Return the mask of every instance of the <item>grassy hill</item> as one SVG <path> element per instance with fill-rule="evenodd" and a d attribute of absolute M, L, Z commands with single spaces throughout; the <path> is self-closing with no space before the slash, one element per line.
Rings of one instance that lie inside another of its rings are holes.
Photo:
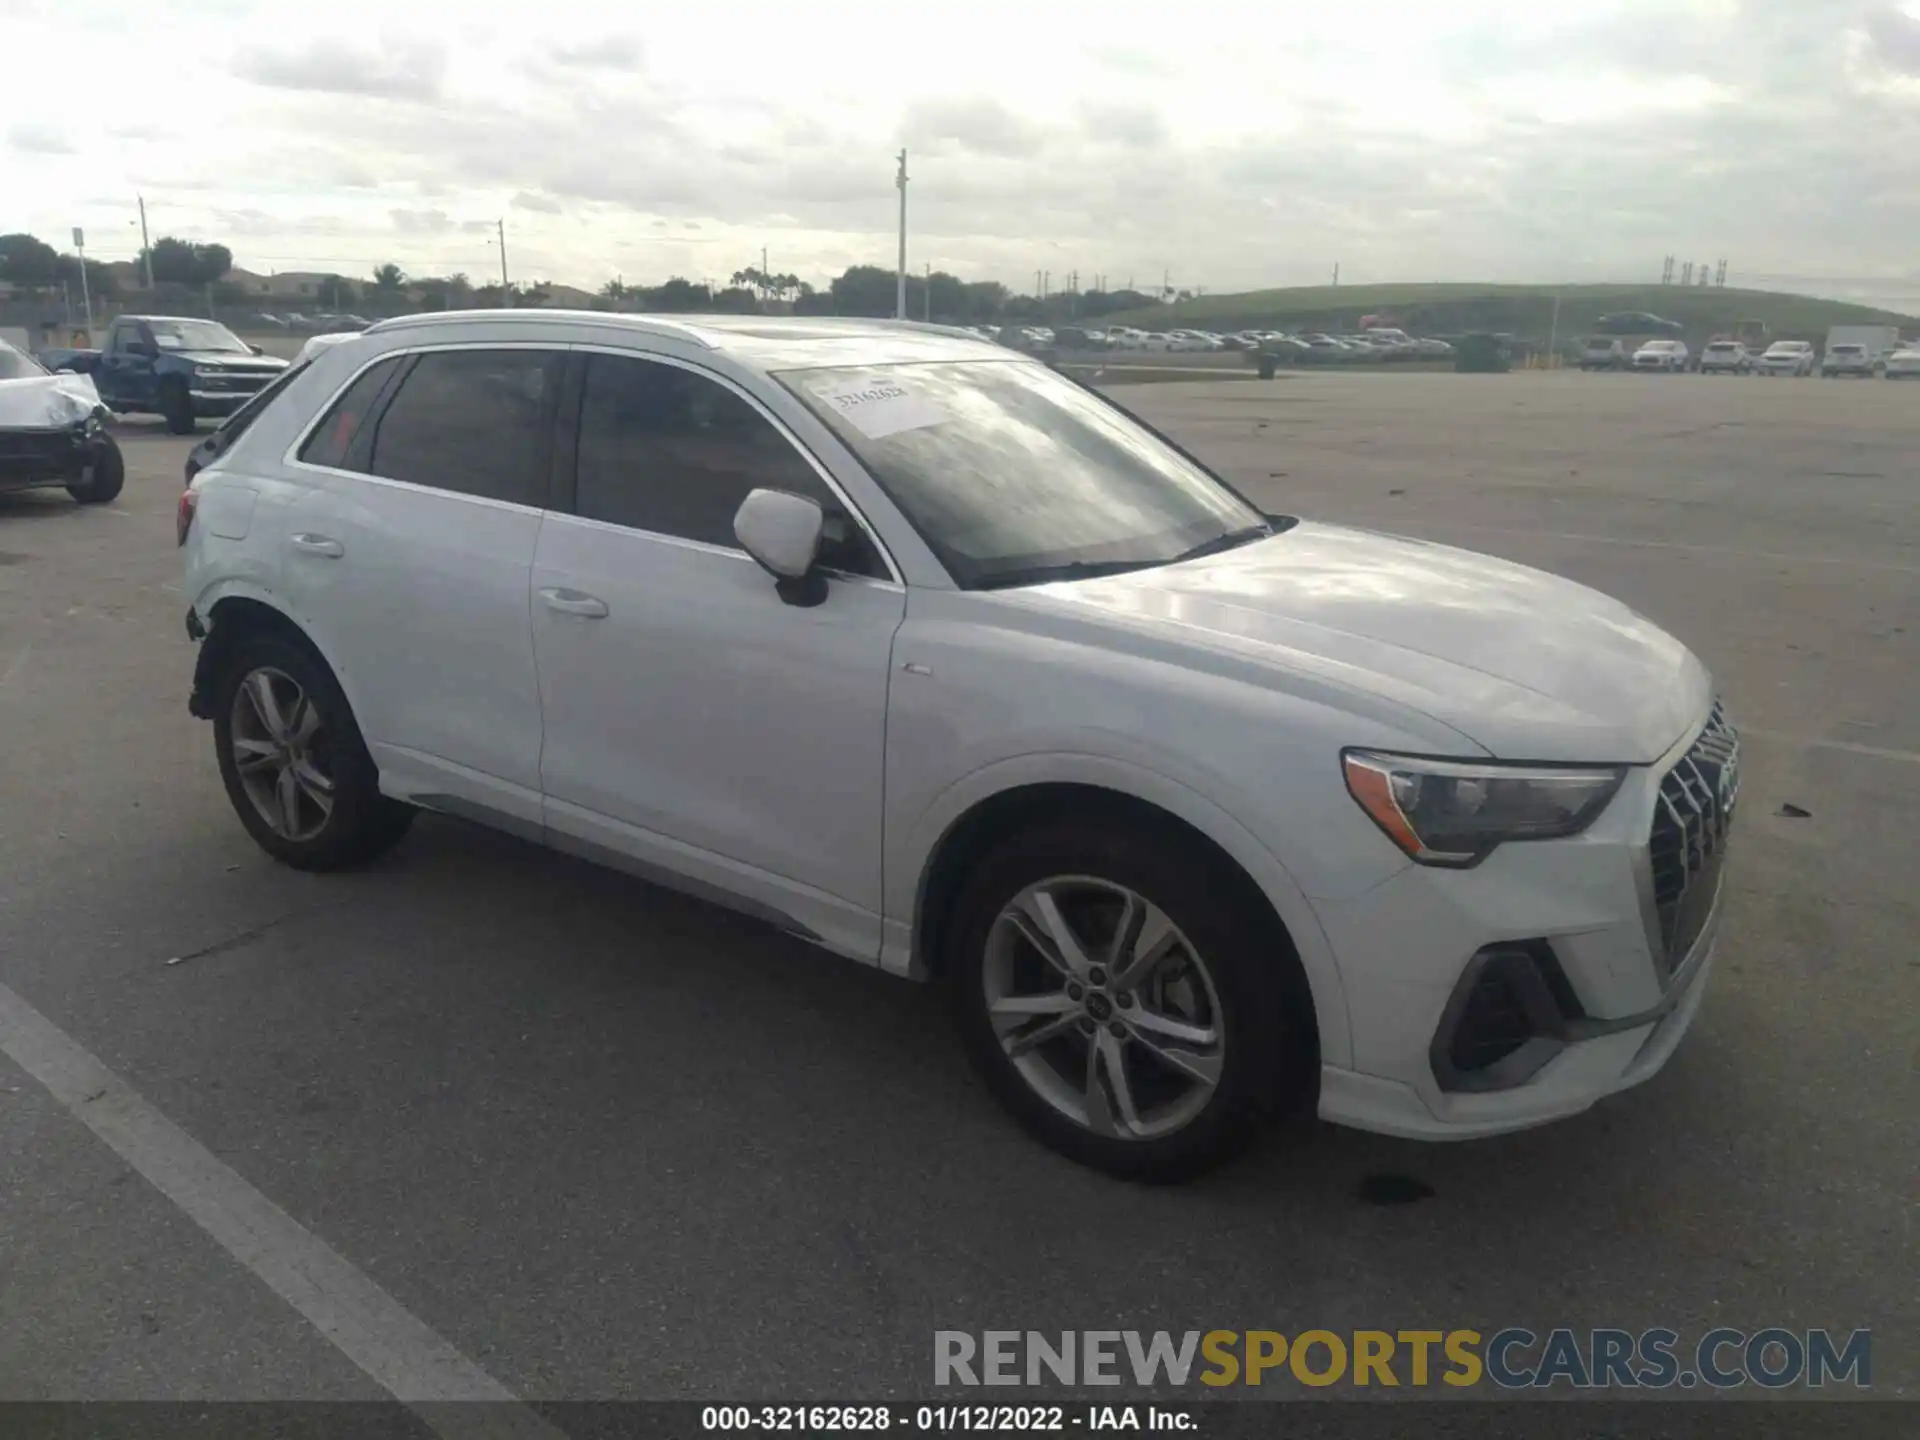
<path fill-rule="evenodd" d="M 1830 326 L 1844 324 L 1897 324 L 1909 330 L 1920 327 L 1915 317 L 1842 302 L 1766 291 L 1674 285 L 1571 285 L 1558 287 L 1451 283 L 1425 283 L 1292 288 L 1205 296 L 1173 306 L 1158 306 L 1102 317 L 1103 322 L 1162 328 L 1190 324 L 1214 329 L 1275 328 L 1294 330 L 1352 330 L 1364 315 L 1383 314 L 1413 333 L 1450 334 L 1482 329 L 1544 340 L 1550 330 L 1555 294 L 1560 300 L 1558 331 L 1563 340 L 1582 334 L 1604 313 L 1642 310 L 1683 323 L 1690 337 L 1731 330 L 1738 321 L 1757 320 L 1766 324 L 1770 338 L 1821 340 Z"/>

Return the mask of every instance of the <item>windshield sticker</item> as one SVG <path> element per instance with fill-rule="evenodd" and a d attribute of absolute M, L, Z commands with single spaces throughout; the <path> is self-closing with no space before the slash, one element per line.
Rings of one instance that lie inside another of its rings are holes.
<path fill-rule="evenodd" d="M 881 439 L 898 433 L 937 425 L 951 418 L 947 412 L 930 400 L 910 393 L 905 387 L 889 380 L 815 391 L 823 401 L 869 439 Z"/>

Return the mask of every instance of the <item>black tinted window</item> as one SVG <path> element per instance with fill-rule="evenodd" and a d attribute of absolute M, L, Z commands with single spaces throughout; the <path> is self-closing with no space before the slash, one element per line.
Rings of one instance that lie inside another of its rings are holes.
<path fill-rule="evenodd" d="M 312 432 L 299 453 L 300 460 L 316 465 L 344 468 L 351 446 L 387 379 L 401 362 L 398 356 L 376 363 L 358 377 L 333 405 L 320 425 Z"/>
<path fill-rule="evenodd" d="M 829 517 L 828 543 L 821 558 L 833 568 L 860 574 L 882 574 L 878 561 L 838 500 L 794 445 L 744 399 L 715 381 L 672 365 L 608 356 L 592 356 L 586 372 L 578 454 L 576 511 L 582 516 L 638 529 L 738 549 L 732 522 L 741 502 L 756 488 L 782 489 L 816 500 Z"/>
<path fill-rule="evenodd" d="M 550 387 L 553 383 L 553 357 L 549 352 L 520 350 L 464 350 L 422 354 L 382 413 L 375 432 L 368 470 L 376 475 L 478 497 L 533 506 L 544 505 L 544 435 Z"/>

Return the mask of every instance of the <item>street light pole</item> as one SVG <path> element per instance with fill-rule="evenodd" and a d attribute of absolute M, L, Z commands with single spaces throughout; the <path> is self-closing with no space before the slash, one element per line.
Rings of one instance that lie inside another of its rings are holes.
<path fill-rule="evenodd" d="M 502 218 L 496 221 L 500 253 L 501 273 L 502 308 L 509 308 L 511 303 L 508 275 L 507 250 L 504 235 L 504 220 Z"/>
<path fill-rule="evenodd" d="M 140 223 L 142 234 L 142 256 L 144 264 L 146 287 L 150 292 L 153 288 L 152 253 L 148 233 L 143 197 L 137 196 Z"/>
<path fill-rule="evenodd" d="M 88 338 L 90 344 L 93 323 L 84 249 L 84 233 L 81 227 L 74 227 L 72 232 L 77 254 L 83 299 L 83 307 Z"/>
<path fill-rule="evenodd" d="M 908 177 L 906 165 L 907 152 L 904 148 L 899 152 L 896 185 L 900 192 L 897 277 L 896 318 L 907 319 L 906 284 L 907 210 L 907 191 Z"/>

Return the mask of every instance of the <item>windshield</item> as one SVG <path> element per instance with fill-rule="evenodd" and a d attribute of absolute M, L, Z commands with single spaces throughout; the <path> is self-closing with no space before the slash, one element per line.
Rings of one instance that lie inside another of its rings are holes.
<path fill-rule="evenodd" d="M 1644 351 L 1651 353 L 1667 353 L 1675 351 L 1679 348 L 1677 342 L 1665 341 L 1652 341 L 1647 343 L 1642 347 Z"/>
<path fill-rule="evenodd" d="M 1738 348 L 1736 344 L 1731 342 L 1715 342 L 1708 345 L 1707 349 L 1716 352 L 1732 352 Z"/>
<path fill-rule="evenodd" d="M 1804 342 L 1777 342 L 1769 348 L 1769 354 L 1795 354 L 1802 353 L 1809 348 Z"/>
<path fill-rule="evenodd" d="M 250 354 L 251 350 L 223 325 L 213 321 L 186 319 L 156 319 L 148 322 L 159 349 L 202 352 L 226 352 Z"/>
<path fill-rule="evenodd" d="M 15 348 L 4 340 L 0 340 L 0 381 L 44 377 L 48 372 L 32 357 Z"/>
<path fill-rule="evenodd" d="M 1832 347 L 1832 353 L 1839 355 L 1856 355 L 1865 353 L 1865 347 L 1857 344 L 1837 344 Z"/>
<path fill-rule="evenodd" d="M 790 371 L 776 377 L 847 444 L 964 589 L 1007 586 L 1166 564 L 1201 547 L 1214 548 L 1269 533 L 1265 518 L 1192 462 L 1102 399 L 1045 367 L 1001 360 Z"/>

